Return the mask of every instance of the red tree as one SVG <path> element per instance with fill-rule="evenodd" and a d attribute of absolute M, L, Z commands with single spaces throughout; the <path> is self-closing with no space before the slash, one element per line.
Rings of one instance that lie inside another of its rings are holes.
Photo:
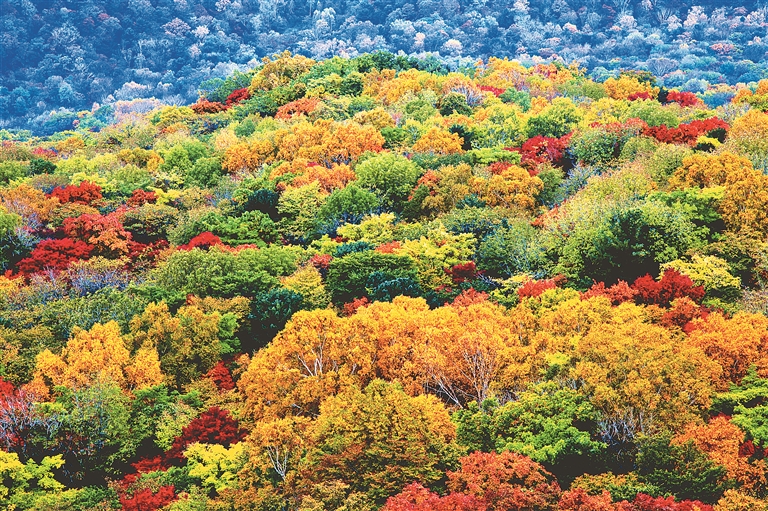
<path fill-rule="evenodd" d="M 61 203 L 75 203 L 89 205 L 94 201 L 102 198 L 101 189 L 98 185 L 87 181 L 82 181 L 79 186 L 71 185 L 63 187 L 56 187 L 50 194 L 51 197 L 57 197 Z"/>
<path fill-rule="evenodd" d="M 181 435 L 175 439 L 171 448 L 167 454 L 168 461 L 183 460 L 183 451 L 190 445 L 196 442 L 212 444 L 220 444 L 226 447 L 242 440 L 245 436 L 245 432 L 240 429 L 237 420 L 232 417 L 229 411 L 216 407 L 211 407 L 210 409 L 191 421 L 189 425 L 183 428 Z"/>
<path fill-rule="evenodd" d="M 236 89 L 227 97 L 226 102 L 227 107 L 232 105 L 246 100 L 251 98 L 251 95 L 247 88 L 243 88 L 241 89 Z"/>
<path fill-rule="evenodd" d="M 54 239 L 44 240 L 39 243 L 31 253 L 30 256 L 20 261 L 17 266 L 18 270 L 27 275 L 49 269 L 58 270 L 66 269 L 69 264 L 74 261 L 90 257 L 93 247 L 82 241 L 66 238 L 62 239 Z"/>
<path fill-rule="evenodd" d="M 173 485 L 160 487 L 156 493 L 153 493 L 150 487 L 135 491 L 132 495 L 120 495 L 119 499 L 122 506 L 122 511 L 155 511 L 166 506 L 176 499 L 175 490 Z"/>
<path fill-rule="evenodd" d="M 188 244 L 179 246 L 180 249 L 187 250 L 191 250 L 195 248 L 207 249 L 216 245 L 224 245 L 220 238 L 209 231 L 206 231 L 192 238 Z"/>
<path fill-rule="evenodd" d="M 471 495 L 452 493 L 442 497 L 430 491 L 417 483 L 412 483 L 404 488 L 402 492 L 395 496 L 389 498 L 381 511 L 484 511 L 488 508 L 483 500 Z"/>
<path fill-rule="evenodd" d="M 663 306 L 668 306 L 673 300 L 683 297 L 687 297 L 695 302 L 700 303 L 704 296 L 705 292 L 703 286 L 695 286 L 690 278 L 673 269 L 668 269 L 664 273 L 659 282 L 648 274 L 639 278 L 633 283 L 632 287 L 637 293 L 635 298 L 638 303 L 643 304 L 653 304 Z"/>

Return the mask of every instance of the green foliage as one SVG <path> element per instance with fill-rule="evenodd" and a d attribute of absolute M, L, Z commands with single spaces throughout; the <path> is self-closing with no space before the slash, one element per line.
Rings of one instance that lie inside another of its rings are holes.
<path fill-rule="evenodd" d="M 330 264 L 327 279 L 327 287 L 334 301 L 338 303 L 343 303 L 366 295 L 369 276 L 374 272 L 381 272 L 386 274 L 386 280 L 393 280 L 397 278 L 405 278 L 418 279 L 414 261 L 410 257 L 391 254 L 387 254 L 374 251 L 366 251 L 349 254 L 344 257 L 333 259 Z"/>
<path fill-rule="evenodd" d="M 195 249 L 175 252 L 152 272 L 157 285 L 168 291 L 215 297 L 254 296 L 259 293 L 271 289 L 279 284 L 278 276 L 285 276 L 295 271 L 298 258 L 295 249 L 274 246 L 261 249 L 244 249 L 234 253 L 214 247 L 208 250 Z"/>
<path fill-rule="evenodd" d="M 580 393 L 549 382 L 534 386 L 519 395 L 518 399 L 499 406 L 494 400 L 486 401 L 480 406 L 474 403 L 469 407 L 454 414 L 453 420 L 457 425 L 457 441 L 471 452 L 477 450 L 501 452 L 507 450 L 523 454 L 553 470 L 561 480 L 571 478 L 594 469 L 599 469 L 599 460 L 607 445 L 594 439 L 600 414 Z"/>
<path fill-rule="evenodd" d="M 539 232 L 525 220 L 516 221 L 496 230 L 481 241 L 476 254 L 476 261 L 479 269 L 486 271 L 490 276 L 505 278 L 520 274 L 536 275 L 541 273 L 547 265 L 545 247 L 541 241 Z"/>
<path fill-rule="evenodd" d="M 448 116 L 454 113 L 467 116 L 472 114 L 472 109 L 467 103 L 466 96 L 460 93 L 452 92 L 444 96 L 443 97 L 440 102 L 440 107 L 439 111 L 441 115 Z"/>
<path fill-rule="evenodd" d="M 185 174 L 185 182 L 193 186 L 208 187 L 216 186 L 223 174 L 220 158 L 214 157 L 203 157 L 195 161 L 191 168 L 188 168 Z"/>
<path fill-rule="evenodd" d="M 254 352 L 269 343 L 279 331 L 283 329 L 285 325 L 294 313 L 302 309 L 304 302 L 304 296 L 292 290 L 279 288 L 257 294 L 251 302 L 251 311 L 247 319 L 251 322 L 251 330 L 254 334 L 254 340 L 249 344 L 245 339 L 243 349 L 247 352 Z"/>
<path fill-rule="evenodd" d="M 358 179 L 357 183 L 360 187 L 365 188 L 377 194 L 381 199 L 384 206 L 393 210 L 400 210 L 414 186 L 421 173 L 420 169 L 412 162 L 406 158 L 392 153 L 382 153 L 367 159 L 358 165 L 355 169 Z"/>
<path fill-rule="evenodd" d="M 657 487 L 662 495 L 668 493 L 674 495 L 679 499 L 697 499 L 707 503 L 715 503 L 730 486 L 725 468 L 716 464 L 690 441 L 684 444 L 673 444 L 669 435 L 660 435 L 644 439 L 640 444 L 637 460 L 637 473 L 640 481 Z"/>
<path fill-rule="evenodd" d="M 520 107 L 523 112 L 527 112 L 531 105 L 531 97 L 529 93 L 525 91 L 519 91 L 512 88 L 509 88 L 498 97 L 506 103 L 514 104 Z"/>
<path fill-rule="evenodd" d="M 728 392 L 718 394 L 713 401 L 713 412 L 724 413 L 732 416 L 732 422 L 746 432 L 748 438 L 752 440 L 761 447 L 768 445 L 768 379 L 759 377 L 755 368 L 751 367 L 739 385 L 733 385 Z"/>
<path fill-rule="evenodd" d="M 379 207 L 380 199 L 376 194 L 353 183 L 340 190 L 334 190 L 328 197 L 320 208 L 318 214 L 318 222 L 321 232 L 337 225 L 342 222 L 359 222 L 364 216 L 372 213 Z"/>
<path fill-rule="evenodd" d="M 551 104 L 543 109 L 539 114 L 532 117 L 528 120 L 527 129 L 528 137 L 531 138 L 539 135 L 547 137 L 551 137 L 558 138 L 571 132 L 581 118 L 582 114 L 571 100 L 566 98 L 555 98 Z"/>
<path fill-rule="evenodd" d="M 670 128 L 675 128 L 679 126 L 679 121 L 673 110 L 665 107 L 656 101 L 648 100 L 643 101 L 633 101 L 625 112 L 622 119 L 624 121 L 629 119 L 636 118 L 643 120 L 651 127 L 665 125 Z"/>
<path fill-rule="evenodd" d="M 29 166 L 25 165 L 21 162 L 15 161 L 2 161 L 0 164 L 0 184 L 7 184 L 9 181 L 21 178 L 27 175 L 29 171 Z"/>
<path fill-rule="evenodd" d="M 660 264 L 672 261 L 703 244 L 706 233 L 692 222 L 689 211 L 670 207 L 660 201 L 646 200 L 629 206 L 605 208 L 595 222 L 578 227 L 562 240 L 562 244 L 557 248 L 559 259 L 554 271 L 565 275 L 573 282 L 588 288 L 593 281 L 614 282 L 620 278 L 630 281 L 647 273 L 658 275 Z"/>

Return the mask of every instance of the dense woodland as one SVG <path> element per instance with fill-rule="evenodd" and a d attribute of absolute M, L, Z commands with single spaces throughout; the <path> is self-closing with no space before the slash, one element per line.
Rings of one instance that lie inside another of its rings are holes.
<path fill-rule="evenodd" d="M 17 510 L 568 511 L 765 511 L 768 507 L 768 174 L 768 81 L 695 93 L 663 87 L 651 73 L 629 71 L 598 84 L 582 68 L 552 63 L 530 66 L 491 57 L 458 74 L 434 60 L 380 53 L 318 61 L 285 52 L 209 86 L 192 106 L 161 106 L 138 98 L 80 114 L 77 128 L 42 138 L 2 141 L 0 154 L 0 508 Z"/>
<path fill-rule="evenodd" d="M 702 93 L 710 84 L 752 82 L 766 77 L 768 42 L 768 9 L 762 0 L 742 3 L 680 0 L 489 0 L 343 0 L 45 0 L 1 0 L 0 5 L 0 118 L 7 128 L 25 128 L 44 135 L 71 128 L 78 111 L 120 100 L 155 97 L 166 103 L 179 105 L 195 102 L 200 82 L 225 78 L 236 69 L 244 71 L 253 67 L 261 58 L 287 49 L 313 58 L 350 57 L 379 50 L 424 57 L 427 53 L 439 56 L 455 70 L 491 56 L 517 58 L 528 65 L 544 62 L 578 63 L 600 82 L 624 69 L 647 70 L 656 75 L 664 86 Z"/>

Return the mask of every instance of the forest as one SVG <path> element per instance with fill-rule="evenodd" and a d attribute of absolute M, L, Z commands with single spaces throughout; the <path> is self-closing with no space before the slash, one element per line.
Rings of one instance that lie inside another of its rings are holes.
<path fill-rule="evenodd" d="M 251 70 L 263 57 L 286 50 L 319 60 L 336 56 L 353 58 L 367 52 L 382 50 L 423 58 L 432 54 L 456 70 L 492 56 L 516 58 L 528 66 L 557 61 L 567 66 L 576 63 L 601 82 L 625 69 L 651 71 L 665 87 L 699 93 L 712 84 L 754 83 L 766 77 L 768 42 L 768 7 L 761 0 L 742 3 L 680 0 L 417 0 L 45 0 L 1 0 L 0 5 L 0 128 L 28 129 L 41 136 L 72 128 L 82 110 L 123 100 L 156 98 L 166 104 L 179 106 L 196 101 L 200 82 L 224 79 L 235 71 Z"/>
<path fill-rule="evenodd" d="M 319 60 L 285 51 L 201 87 L 197 101 L 184 107 L 135 98 L 81 112 L 76 125 L 42 138 L 2 131 L 0 174 L 0 510 L 236 511 L 767 511 L 768 502 L 768 80 L 734 86 L 722 84 L 697 92 L 670 88 L 648 71 L 629 70 L 596 82 L 584 67 L 553 62 L 531 65 L 493 56 L 456 72 L 440 60 L 380 52 Z"/>

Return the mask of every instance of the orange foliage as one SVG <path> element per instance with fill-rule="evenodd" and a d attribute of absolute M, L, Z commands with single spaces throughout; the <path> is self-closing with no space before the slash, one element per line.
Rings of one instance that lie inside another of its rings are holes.
<path fill-rule="evenodd" d="M 729 478 L 738 481 L 739 485 L 743 490 L 752 491 L 765 489 L 766 483 L 766 467 L 764 459 L 750 461 L 747 456 L 740 455 L 740 447 L 745 439 L 745 433 L 735 425 L 731 423 L 729 418 L 725 416 L 719 416 L 710 420 L 708 424 L 704 425 L 691 424 L 686 427 L 684 432 L 673 439 L 675 443 L 684 444 L 690 441 L 697 447 L 706 453 L 716 464 L 724 467 L 727 471 Z"/>
<path fill-rule="evenodd" d="M 716 381 L 718 387 L 724 391 L 732 383 L 738 384 L 753 364 L 757 365 L 759 374 L 763 376 L 768 376 L 768 318 L 760 314 L 738 313 L 728 320 L 721 313 L 711 313 L 704 319 L 696 319 L 692 321 L 692 330 L 686 342 L 701 349 L 722 367 L 722 377 Z"/>

